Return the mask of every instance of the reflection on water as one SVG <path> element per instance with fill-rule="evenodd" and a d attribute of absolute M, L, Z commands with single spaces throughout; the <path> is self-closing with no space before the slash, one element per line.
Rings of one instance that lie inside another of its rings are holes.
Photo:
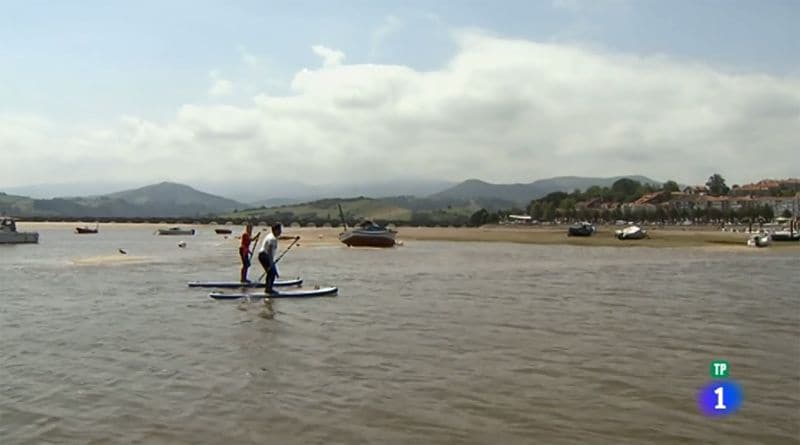
<path fill-rule="evenodd" d="M 274 300 L 272 320 L 263 302 L 216 302 L 206 297 L 206 291 L 184 287 L 188 280 L 235 279 L 238 275 L 236 243 L 203 231 L 180 249 L 175 238 L 153 236 L 148 230 L 108 230 L 91 237 L 78 237 L 65 230 L 41 230 L 41 245 L 0 247 L 0 420 L 2 444 L 33 443 L 328 443 L 631 443 L 798 443 L 800 428 L 800 306 L 796 281 L 800 261 L 791 253 L 771 252 L 755 255 L 695 250 L 587 248 L 480 243 L 409 242 L 392 250 L 302 247 L 293 250 L 282 263 L 282 275 L 305 277 L 308 285 L 339 285 L 339 297 L 293 301 Z M 732 418 L 708 420 L 697 412 L 694 393 L 707 381 L 710 361 L 725 358 L 746 394 L 741 411 Z M 120 247 L 139 262 L 94 261 L 116 258 Z"/>

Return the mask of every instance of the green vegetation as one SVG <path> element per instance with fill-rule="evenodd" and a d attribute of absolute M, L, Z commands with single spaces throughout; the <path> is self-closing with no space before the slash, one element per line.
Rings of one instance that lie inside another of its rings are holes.
<path fill-rule="evenodd" d="M 727 195 L 730 191 L 730 188 L 726 185 L 725 180 L 720 174 L 716 173 L 710 177 L 706 183 L 706 186 L 711 194 L 715 196 Z"/>
<path fill-rule="evenodd" d="M 271 222 L 280 221 L 285 223 L 298 222 L 303 225 L 311 223 L 318 225 L 326 224 L 337 225 L 341 223 L 337 205 L 341 204 L 347 224 L 352 225 L 363 219 L 369 219 L 381 224 L 393 223 L 398 224 L 430 226 L 437 225 L 465 225 L 473 212 L 479 208 L 475 202 L 456 202 L 444 200 L 431 200 L 406 196 L 398 197 L 377 199 L 361 197 L 346 199 L 326 199 L 295 205 L 287 205 L 269 208 L 263 207 L 243 210 L 221 216 L 232 218 L 246 218 Z"/>

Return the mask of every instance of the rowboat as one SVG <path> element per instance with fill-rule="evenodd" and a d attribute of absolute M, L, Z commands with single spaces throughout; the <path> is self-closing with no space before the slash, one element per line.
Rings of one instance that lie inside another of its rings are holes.
<path fill-rule="evenodd" d="M 177 227 L 173 227 L 168 229 L 158 229 L 158 235 L 195 235 L 195 229 L 185 229 Z"/>
<path fill-rule="evenodd" d="M 75 229 L 75 233 L 78 234 L 97 234 L 99 230 L 99 224 L 96 224 L 96 226 L 94 229 L 87 227 L 89 226 L 80 227 L 76 227 Z"/>

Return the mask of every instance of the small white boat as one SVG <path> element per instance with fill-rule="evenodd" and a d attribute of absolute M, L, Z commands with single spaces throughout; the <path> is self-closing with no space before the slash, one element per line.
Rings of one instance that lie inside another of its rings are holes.
<path fill-rule="evenodd" d="M 647 231 L 638 226 L 634 225 L 620 230 L 616 230 L 615 233 L 616 237 L 621 240 L 630 239 L 636 240 L 641 239 L 647 237 Z"/>
<path fill-rule="evenodd" d="M 758 233 L 751 236 L 747 241 L 747 246 L 752 247 L 766 247 L 770 245 L 772 241 L 769 233 L 764 232 L 762 233 Z"/>
<path fill-rule="evenodd" d="M 18 232 L 16 229 L 16 224 L 14 219 L 6 217 L 0 218 L 0 244 L 15 244 L 38 243 L 39 234 L 36 232 Z"/>
<path fill-rule="evenodd" d="M 195 235 L 195 229 L 186 229 L 178 227 L 173 227 L 168 229 L 158 229 L 158 235 Z"/>
<path fill-rule="evenodd" d="M 786 241 L 795 242 L 800 241 L 800 232 L 795 226 L 793 222 L 789 227 L 783 227 L 781 230 L 773 231 L 770 238 L 774 241 Z"/>

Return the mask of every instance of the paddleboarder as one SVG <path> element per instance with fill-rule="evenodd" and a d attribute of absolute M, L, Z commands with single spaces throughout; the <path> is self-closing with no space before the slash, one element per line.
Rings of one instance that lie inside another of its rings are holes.
<path fill-rule="evenodd" d="M 239 253 L 242 264 L 240 275 L 240 282 L 244 283 L 249 281 L 247 278 L 249 268 L 251 264 L 250 260 L 252 256 L 252 253 L 250 249 L 251 244 L 256 243 L 261 233 L 259 233 L 253 238 L 251 237 L 252 229 L 252 224 L 247 223 L 244 231 L 241 236 L 241 241 L 239 249 Z"/>
<path fill-rule="evenodd" d="M 259 252 L 258 259 L 265 271 L 266 275 L 266 293 L 269 294 L 273 293 L 273 285 L 275 280 L 279 275 L 275 264 L 277 249 L 278 251 L 278 238 L 282 232 L 282 226 L 279 224 L 274 224 L 271 228 L 271 232 L 264 238 Z"/>

